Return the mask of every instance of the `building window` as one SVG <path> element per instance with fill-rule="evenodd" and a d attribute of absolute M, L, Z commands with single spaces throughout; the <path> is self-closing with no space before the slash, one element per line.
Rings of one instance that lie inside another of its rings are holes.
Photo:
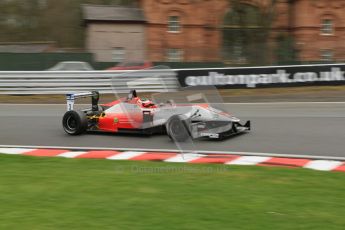
<path fill-rule="evenodd" d="M 112 51 L 112 60 L 115 62 L 123 62 L 125 59 L 126 53 L 125 48 L 121 47 L 115 47 Z"/>
<path fill-rule="evenodd" d="M 329 19 L 323 19 L 321 23 L 321 34 L 324 35 L 332 35 L 333 33 L 333 20 Z"/>
<path fill-rule="evenodd" d="M 184 54 L 182 49 L 177 49 L 173 48 L 171 49 L 167 49 L 166 60 L 169 62 L 179 62 L 183 61 L 183 54 Z"/>
<path fill-rule="evenodd" d="M 180 18 L 179 16 L 169 16 L 168 21 L 168 31 L 171 32 L 179 32 L 181 31 Z"/>
<path fill-rule="evenodd" d="M 41 9 L 43 9 L 47 8 L 48 2 L 47 4 L 47 0 L 37 0 L 38 7 Z"/>
<path fill-rule="evenodd" d="M 320 53 L 320 57 L 321 61 L 328 62 L 332 61 L 333 59 L 333 51 L 331 50 L 321 50 Z"/>

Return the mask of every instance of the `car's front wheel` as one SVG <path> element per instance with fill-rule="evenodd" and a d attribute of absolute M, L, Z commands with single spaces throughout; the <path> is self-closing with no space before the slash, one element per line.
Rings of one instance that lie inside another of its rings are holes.
<path fill-rule="evenodd" d="M 188 126 L 188 121 L 187 119 L 183 119 L 182 117 L 178 115 L 173 115 L 175 116 L 170 117 L 166 124 L 166 128 L 168 136 L 174 141 L 177 142 L 182 142 L 187 141 L 190 137 L 191 136 L 190 133 Z"/>
<path fill-rule="evenodd" d="M 78 135 L 83 133 L 86 132 L 88 125 L 88 123 L 86 115 L 84 112 L 80 111 L 70 110 L 72 111 L 67 111 L 64 115 L 62 121 L 63 128 L 66 133 L 72 135 Z"/>

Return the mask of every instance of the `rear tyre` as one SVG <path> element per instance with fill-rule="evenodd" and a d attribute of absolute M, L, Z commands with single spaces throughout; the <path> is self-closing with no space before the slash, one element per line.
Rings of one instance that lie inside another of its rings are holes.
<path fill-rule="evenodd" d="M 85 113 L 81 111 L 70 110 L 72 111 L 67 111 L 64 115 L 62 121 L 63 128 L 66 133 L 70 135 L 78 135 L 83 133 L 86 132 L 88 125 L 88 121 Z"/>
<path fill-rule="evenodd" d="M 166 128 L 168 136 L 174 141 L 177 142 L 182 142 L 186 141 L 191 137 L 190 132 L 188 126 L 188 121 L 180 116 L 179 115 L 175 115 L 171 117 L 170 118 L 166 124 Z"/>

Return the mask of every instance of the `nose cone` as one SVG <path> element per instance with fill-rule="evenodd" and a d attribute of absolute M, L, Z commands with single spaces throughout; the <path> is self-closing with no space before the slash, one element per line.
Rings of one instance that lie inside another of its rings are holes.
<path fill-rule="evenodd" d="M 240 122 L 240 119 L 236 118 L 238 117 L 235 117 L 228 113 L 223 112 L 219 114 L 222 116 L 220 118 L 224 120 L 227 120 L 233 122 Z"/>
<path fill-rule="evenodd" d="M 222 118 L 229 121 L 234 122 L 240 122 L 240 119 L 237 118 L 233 116 L 223 116 Z"/>
<path fill-rule="evenodd" d="M 239 119 L 235 117 L 231 117 L 232 122 L 240 122 L 240 119 Z"/>

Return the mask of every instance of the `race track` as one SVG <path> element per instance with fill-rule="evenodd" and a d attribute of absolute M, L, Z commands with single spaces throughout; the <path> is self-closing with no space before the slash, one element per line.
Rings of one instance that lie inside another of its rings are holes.
<path fill-rule="evenodd" d="M 223 141 L 205 140 L 196 140 L 193 145 L 184 146 L 185 148 L 193 150 L 222 151 L 248 152 L 271 153 L 301 155 L 345 157 L 345 124 L 345 103 L 309 103 L 304 103 L 224 104 L 227 109 L 243 120 L 250 119 L 252 123 L 253 131 Z M 65 105 L 12 105 L 0 104 L 0 122 L 1 126 L 0 145 L 66 146 L 71 147 L 95 147 L 153 149 L 177 149 L 176 145 L 165 135 L 158 135 L 149 137 L 143 136 L 104 134 L 97 134 L 93 133 L 80 136 L 69 136 L 62 130 L 61 119 L 65 111 Z"/>

